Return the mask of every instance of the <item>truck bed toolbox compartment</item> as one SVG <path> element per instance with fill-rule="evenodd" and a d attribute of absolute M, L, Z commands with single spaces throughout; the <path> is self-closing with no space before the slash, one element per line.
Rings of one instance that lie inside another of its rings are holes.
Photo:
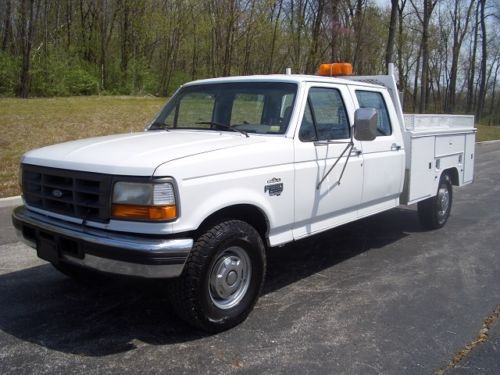
<path fill-rule="evenodd" d="M 458 172 L 458 186 L 472 182 L 475 139 L 474 116 L 452 115 L 404 114 L 405 132 L 406 166 L 405 188 L 401 199 L 402 203 L 411 204 L 435 195 L 440 176 L 443 170 L 454 169 Z"/>

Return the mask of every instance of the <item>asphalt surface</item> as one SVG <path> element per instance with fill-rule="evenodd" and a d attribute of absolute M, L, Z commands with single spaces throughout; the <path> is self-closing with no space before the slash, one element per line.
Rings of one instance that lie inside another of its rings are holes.
<path fill-rule="evenodd" d="M 218 335 L 206 335 L 190 328 L 172 313 L 162 284 L 129 280 L 104 279 L 94 286 L 83 286 L 61 275 L 48 264 L 36 258 L 34 251 L 17 241 L 10 223 L 9 209 L 0 209 L 0 374 L 47 373 L 174 373 L 371 374 L 430 374 L 442 369 L 451 374 L 500 374 L 500 324 L 498 320 L 490 327 L 488 340 L 477 345 L 453 368 L 446 369 L 453 357 L 478 336 L 484 320 L 500 303 L 500 248 L 498 234 L 500 219 L 500 143 L 477 146 L 475 184 L 455 190 L 452 214 L 446 226 L 438 231 L 424 231 L 420 226 L 414 209 L 396 209 L 269 252 L 268 274 L 263 294 L 249 318 L 238 327 Z"/>

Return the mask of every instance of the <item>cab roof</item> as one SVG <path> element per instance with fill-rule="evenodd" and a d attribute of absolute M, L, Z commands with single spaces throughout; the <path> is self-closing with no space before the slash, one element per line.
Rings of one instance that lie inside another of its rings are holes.
<path fill-rule="evenodd" d="M 321 83 L 333 83 L 346 85 L 346 84 L 366 87 L 383 88 L 383 86 L 359 81 L 350 80 L 349 76 L 337 77 L 332 77 L 311 75 L 291 74 L 272 74 L 268 75 L 260 75 L 238 76 L 223 77 L 198 80 L 186 83 L 184 86 L 192 85 L 205 84 L 227 83 L 238 82 L 282 82 L 299 84 L 308 82 Z"/>

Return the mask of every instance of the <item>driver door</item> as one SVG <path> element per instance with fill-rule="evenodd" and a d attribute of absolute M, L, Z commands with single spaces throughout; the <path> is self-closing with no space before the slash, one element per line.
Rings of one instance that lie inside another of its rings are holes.
<path fill-rule="evenodd" d="M 350 149 L 349 144 L 352 130 L 350 125 L 353 121 L 348 114 L 347 105 L 352 109 L 353 104 L 347 88 L 341 85 L 335 86 L 331 85 L 311 84 L 308 88 L 308 93 L 300 128 L 294 142 L 295 166 L 295 220 L 293 233 L 295 239 L 306 237 L 356 219 L 358 206 L 361 200 L 363 181 L 363 161 L 360 142 L 354 140 L 354 149 Z M 335 167 L 329 171 L 336 162 Z"/>

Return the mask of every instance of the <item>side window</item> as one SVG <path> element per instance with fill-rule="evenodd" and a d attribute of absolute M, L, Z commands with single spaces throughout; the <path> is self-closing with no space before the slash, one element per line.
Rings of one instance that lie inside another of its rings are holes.
<path fill-rule="evenodd" d="M 381 93 L 379 92 L 364 91 L 356 90 L 356 96 L 361 108 L 372 108 L 376 109 L 378 116 L 377 131 L 379 135 L 383 136 L 387 136 L 392 134 L 392 128 L 391 126 L 387 108 L 385 102 Z"/>
<path fill-rule="evenodd" d="M 345 107 L 340 93 L 337 89 L 323 88 L 311 88 L 309 92 L 308 103 L 299 133 L 299 137 L 302 141 L 319 140 L 345 139 L 350 137 L 350 128 Z M 311 139 L 311 134 L 315 137 Z"/>

